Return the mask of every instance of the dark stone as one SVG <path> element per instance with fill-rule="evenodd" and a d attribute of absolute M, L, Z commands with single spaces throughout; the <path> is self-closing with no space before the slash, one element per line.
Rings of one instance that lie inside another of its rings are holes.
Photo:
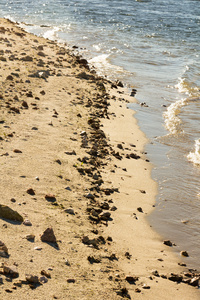
<path fill-rule="evenodd" d="M 181 253 L 180 254 L 185 257 L 189 257 L 189 255 L 187 251 L 181 251 Z"/>
<path fill-rule="evenodd" d="M 76 152 L 74 150 L 72 151 L 65 152 L 65 154 L 70 155 L 76 155 Z"/>
<path fill-rule="evenodd" d="M 142 213 L 143 213 L 143 209 L 140 207 L 138 207 L 137 210 Z"/>
<path fill-rule="evenodd" d="M 8 249 L 5 244 L 1 241 L 0 242 L 0 257 L 9 257 L 8 253 Z"/>
<path fill-rule="evenodd" d="M 4 218 L 10 220 L 16 221 L 23 222 L 23 218 L 18 212 L 13 210 L 7 206 L 5 205 L 1 205 L 0 203 L 0 218 Z"/>
<path fill-rule="evenodd" d="M 33 61 L 33 58 L 30 56 L 26 56 L 21 58 L 22 61 L 31 62 Z"/>
<path fill-rule="evenodd" d="M 134 284 L 139 278 L 136 276 L 126 276 L 125 280 L 129 282 L 130 284 Z"/>
<path fill-rule="evenodd" d="M 51 278 L 51 274 L 48 272 L 44 270 L 42 270 L 41 273 L 41 275 L 43 275 L 47 277 L 47 278 Z"/>
<path fill-rule="evenodd" d="M 182 283 L 183 276 L 178 274 L 171 273 L 168 277 L 169 280 L 180 283 L 181 281 Z"/>
<path fill-rule="evenodd" d="M 55 236 L 52 228 L 47 228 L 43 233 L 41 237 L 41 240 L 44 242 L 56 243 L 56 238 Z"/>
<path fill-rule="evenodd" d="M 122 82 L 118 80 L 117 80 L 116 84 L 118 87 L 122 87 L 123 89 L 124 86 Z"/>
<path fill-rule="evenodd" d="M 163 243 L 164 244 L 171 247 L 173 246 L 172 242 L 169 240 L 164 240 Z"/>
<path fill-rule="evenodd" d="M 57 162 L 60 166 L 62 164 L 60 160 L 61 159 L 58 159 L 54 162 Z"/>
<path fill-rule="evenodd" d="M 26 96 L 32 98 L 33 96 L 32 91 L 30 91 L 26 93 Z"/>
<path fill-rule="evenodd" d="M 130 96 L 133 96 L 133 98 L 136 94 L 137 90 L 136 89 L 132 89 Z"/>
<path fill-rule="evenodd" d="M 10 107 L 10 110 L 15 112 L 16 113 L 20 114 L 20 110 L 18 108 L 14 107 Z"/>
<path fill-rule="evenodd" d="M 35 191 L 31 188 L 30 187 L 27 191 L 28 194 L 33 196 L 34 194 L 35 196 Z"/>
<path fill-rule="evenodd" d="M 47 194 L 46 196 L 45 194 L 45 199 L 50 202 L 55 202 L 56 201 L 56 197 L 55 196 L 51 194 Z"/>
<path fill-rule="evenodd" d="M 29 283 L 38 284 L 39 283 L 39 279 L 38 276 L 32 275 L 26 275 L 26 279 Z"/>
<path fill-rule="evenodd" d="M 111 213 L 107 212 L 102 212 L 99 216 L 101 220 L 108 221 L 110 219 Z"/>
<path fill-rule="evenodd" d="M 67 282 L 70 283 L 75 283 L 75 279 L 69 278 L 71 279 L 67 279 Z"/>
<path fill-rule="evenodd" d="M 7 266 L 5 263 L 3 266 L 3 274 L 12 278 L 17 278 L 19 275 L 18 271 L 17 271 L 15 266 L 9 267 L 11 266 Z"/>
<path fill-rule="evenodd" d="M 46 55 L 44 52 L 40 51 L 36 54 L 43 57 L 47 56 Z"/>
<path fill-rule="evenodd" d="M 140 157 L 140 156 L 133 153 L 129 153 L 131 154 L 129 156 L 134 159 L 139 159 Z"/>
<path fill-rule="evenodd" d="M 190 285 L 195 286 L 199 286 L 199 283 L 200 277 L 195 277 L 191 279 L 190 284 Z"/>
<path fill-rule="evenodd" d="M 6 80 L 11 80 L 12 81 L 14 79 L 12 75 L 8 75 L 6 78 Z"/>
<path fill-rule="evenodd" d="M 101 258 L 99 257 L 92 256 L 88 256 L 88 260 L 91 264 L 96 263 L 100 263 L 101 262 Z"/>
<path fill-rule="evenodd" d="M 130 294 L 129 296 L 127 288 L 124 287 L 122 288 L 118 291 L 117 290 L 117 295 L 119 295 L 124 298 L 131 299 Z"/>
<path fill-rule="evenodd" d="M 117 144 L 117 146 L 119 149 L 123 149 L 123 148 L 122 144 Z"/>
<path fill-rule="evenodd" d="M 14 149 L 13 152 L 16 153 L 22 153 L 22 151 L 18 149 Z"/>
<path fill-rule="evenodd" d="M 157 276 L 155 277 L 160 277 L 160 276 L 157 270 L 153 270 L 155 271 L 152 271 L 152 275 Z"/>

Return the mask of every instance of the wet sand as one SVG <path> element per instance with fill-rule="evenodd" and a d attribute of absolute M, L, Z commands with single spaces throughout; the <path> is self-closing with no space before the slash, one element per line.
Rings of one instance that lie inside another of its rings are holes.
<path fill-rule="evenodd" d="M 95 71 L 91 71 L 87 61 L 81 57 L 74 55 L 73 51 L 48 40 L 27 33 L 8 20 L 0 19 L 0 60 L 1 64 L 0 77 L 1 81 L 0 94 L 0 136 L 1 186 L 0 218 L 1 238 L 0 251 L 1 263 L 0 294 L 3 299 L 86 299 L 129 299 L 199 299 L 198 282 L 198 275 L 181 265 L 182 260 L 173 253 L 173 248 L 164 244 L 160 236 L 152 230 L 145 217 L 152 211 L 158 187 L 151 177 L 152 166 L 144 152 L 146 138 L 138 127 L 132 111 L 128 109 L 128 103 L 136 100 L 125 92 L 119 85 L 97 76 Z"/>

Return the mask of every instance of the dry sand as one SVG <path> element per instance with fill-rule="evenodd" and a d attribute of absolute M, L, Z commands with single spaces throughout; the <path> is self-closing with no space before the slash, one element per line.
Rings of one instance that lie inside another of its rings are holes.
<path fill-rule="evenodd" d="M 0 254 L 1 258 L 0 279 L 0 299 L 119 299 L 123 298 L 138 299 L 200 299 L 198 288 L 182 282 L 198 283 L 198 278 L 184 267 L 179 265 L 182 261 L 172 251 L 172 247 L 164 245 L 161 237 L 152 230 L 145 217 L 152 211 L 158 186 L 151 178 L 151 164 L 147 159 L 143 150 L 147 141 L 133 117 L 133 111 L 127 108 L 127 103 L 135 100 L 122 89 L 91 72 L 86 61 L 69 50 L 51 41 L 26 33 L 15 24 L 5 19 L 0 19 L 0 81 L 0 161 L 1 165 L 0 186 L 1 199 L 0 204 L 0 221 L 1 235 Z M 43 233 L 47 228 L 51 228 L 55 236 L 47 236 L 46 242 L 41 239 Z M 11 220 L 16 210 L 24 220 L 18 222 Z M 5 208 L 10 209 L 5 219 L 4 212 Z M 27 235 L 35 237 L 30 240 Z M 185 272 L 187 276 L 179 275 Z"/>

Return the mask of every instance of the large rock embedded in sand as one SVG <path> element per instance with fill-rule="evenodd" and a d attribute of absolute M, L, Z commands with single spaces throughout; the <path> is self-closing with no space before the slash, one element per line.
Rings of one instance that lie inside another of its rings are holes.
<path fill-rule="evenodd" d="M 18 212 L 13 210 L 9 207 L 5 205 L 0 204 L 0 218 L 2 218 L 14 221 L 23 222 L 23 218 Z"/>
<path fill-rule="evenodd" d="M 19 276 L 19 272 L 17 271 L 16 266 L 12 265 L 14 266 L 8 266 L 7 264 L 3 263 L 2 262 L 2 267 L 1 265 L 0 270 L 1 274 L 5 274 L 3 275 L 8 276 L 12 278 L 17 278 Z"/>
<path fill-rule="evenodd" d="M 43 242 L 56 243 L 56 238 L 52 228 L 50 227 L 46 229 L 41 236 L 41 239 Z"/>

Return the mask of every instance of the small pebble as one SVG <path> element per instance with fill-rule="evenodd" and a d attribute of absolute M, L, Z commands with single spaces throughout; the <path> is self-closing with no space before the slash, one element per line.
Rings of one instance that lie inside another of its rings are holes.
<path fill-rule="evenodd" d="M 70 279 L 72 278 L 66 280 L 68 281 L 66 282 L 71 283 L 75 283 L 75 279 Z"/>
<path fill-rule="evenodd" d="M 189 255 L 187 251 L 181 251 L 180 254 L 185 257 L 189 257 Z"/>
<path fill-rule="evenodd" d="M 75 215 L 75 213 L 73 209 L 71 208 L 67 208 L 69 209 L 65 209 L 65 212 L 72 215 Z"/>
<path fill-rule="evenodd" d="M 48 280 L 45 276 L 41 276 L 39 279 L 40 282 L 43 283 L 47 283 L 48 281 Z"/>
<path fill-rule="evenodd" d="M 70 263 L 66 258 L 65 263 L 67 266 L 70 266 Z"/>
<path fill-rule="evenodd" d="M 42 247 L 38 246 L 33 248 L 35 249 L 33 250 L 38 250 L 38 251 L 42 250 Z"/>
<path fill-rule="evenodd" d="M 30 187 L 27 191 L 28 194 L 31 195 L 35 195 L 35 191 L 31 188 Z"/>
<path fill-rule="evenodd" d="M 25 219 L 23 223 L 25 226 L 32 226 L 32 223 L 27 219 Z"/>
<path fill-rule="evenodd" d="M 35 235 L 33 234 L 28 234 L 30 235 L 26 235 L 25 238 L 25 239 L 30 240 L 34 240 L 35 239 Z"/>

